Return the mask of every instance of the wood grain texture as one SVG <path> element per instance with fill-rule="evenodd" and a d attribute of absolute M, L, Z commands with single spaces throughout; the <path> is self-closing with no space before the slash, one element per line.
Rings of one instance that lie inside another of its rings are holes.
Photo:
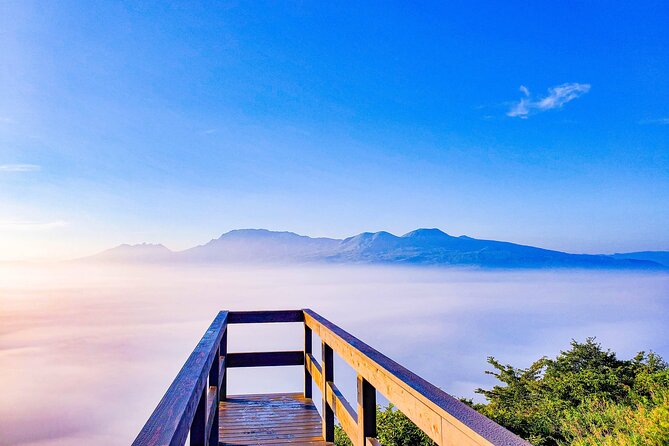
<path fill-rule="evenodd" d="M 313 380 L 319 388 L 322 393 L 324 391 L 322 372 L 320 364 L 317 361 L 312 354 L 308 354 L 304 356 L 306 360 L 305 366 L 308 370 Z"/>
<path fill-rule="evenodd" d="M 401 410 L 420 428 L 437 443 L 441 445 L 486 446 L 530 446 L 527 442 L 397 363 L 311 310 L 305 309 L 305 324 L 366 380 Z"/>
<path fill-rule="evenodd" d="M 342 428 L 351 439 L 356 439 L 358 435 L 357 415 L 355 411 L 333 382 L 327 382 L 326 386 L 325 397 L 327 403 L 332 409 L 334 415 L 339 422 Z"/>
<path fill-rule="evenodd" d="M 219 403 L 218 394 L 218 388 L 215 386 L 209 386 L 206 395 L 206 426 L 205 435 L 207 438 L 207 444 L 211 445 L 213 443 L 217 445 L 218 443 L 218 437 L 214 435 L 213 438 L 211 435 L 213 426 L 218 426 L 218 412 L 217 408 Z M 213 433 L 215 433 L 214 429 Z"/>
<path fill-rule="evenodd" d="M 280 394 L 229 396 L 227 400 L 220 403 L 219 408 L 220 429 L 219 433 L 221 445 L 236 445 L 279 444 L 322 445 L 331 444 L 324 441 L 321 432 L 321 418 L 312 400 L 304 397 L 301 393 L 284 393 Z"/>
<path fill-rule="evenodd" d="M 210 370 L 227 324 L 228 311 L 220 311 L 203 336 L 172 383 L 154 411 L 132 444 L 136 446 L 183 446 L 185 442 L 201 396 L 205 395 L 205 388 Z"/>
<path fill-rule="evenodd" d="M 376 389 L 361 376 L 357 375 L 357 417 L 358 435 L 356 439 L 352 440 L 355 445 L 361 446 L 365 446 L 367 438 L 374 438 L 377 436 L 376 415 Z"/>

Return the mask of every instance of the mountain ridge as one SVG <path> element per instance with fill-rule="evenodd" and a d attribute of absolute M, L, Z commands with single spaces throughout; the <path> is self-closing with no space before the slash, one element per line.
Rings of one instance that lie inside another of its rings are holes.
<path fill-rule="evenodd" d="M 489 268 L 604 268 L 627 269 L 669 269 L 669 252 L 657 251 L 631 253 L 601 254 L 576 254 L 502 241 L 478 239 L 467 236 L 452 236 L 436 228 L 420 228 L 398 236 L 385 231 L 365 232 L 342 239 L 306 236 L 287 231 L 272 231 L 265 229 L 238 229 L 227 232 L 207 243 L 180 251 L 172 251 L 160 244 L 120 245 L 84 259 L 97 261 L 134 262 L 248 263 L 323 263 L 346 264 L 399 264 L 443 266 L 465 266 Z"/>

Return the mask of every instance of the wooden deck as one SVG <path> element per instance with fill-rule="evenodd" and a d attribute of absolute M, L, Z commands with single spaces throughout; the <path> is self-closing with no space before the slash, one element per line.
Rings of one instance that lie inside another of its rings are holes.
<path fill-rule="evenodd" d="M 437 444 L 445 446 L 532 446 L 527 442 L 389 358 L 311 310 L 242 311 L 219 312 L 136 438 L 132 446 L 182 446 L 187 442 L 192 446 L 249 445 L 267 444 L 282 445 L 332 445 L 334 441 L 335 418 L 355 446 L 378 446 L 376 419 L 376 397 L 378 392 L 387 398 Z M 302 323 L 304 328 L 304 350 L 261 352 L 228 352 L 228 324 Z M 277 366 L 302 366 L 304 370 L 303 393 L 228 396 L 228 369 L 242 367 L 272 367 Z M 342 394 L 335 383 L 334 357 L 335 353 L 357 372 L 357 402 L 354 407 Z M 312 400 L 313 383 L 321 392 L 321 417 Z M 319 349 L 313 346 L 314 335 L 320 339 L 320 359 L 313 354 Z"/>
<path fill-rule="evenodd" d="M 281 393 L 277 394 L 247 395 L 228 396 L 226 401 L 221 402 L 219 408 L 219 445 L 256 445 L 260 444 L 275 445 L 329 445 L 323 440 L 322 431 L 322 420 L 312 400 L 304 397 L 302 393 Z"/>

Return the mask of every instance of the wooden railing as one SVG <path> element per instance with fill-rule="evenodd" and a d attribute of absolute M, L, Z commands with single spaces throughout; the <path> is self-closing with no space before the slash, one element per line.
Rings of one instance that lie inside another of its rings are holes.
<path fill-rule="evenodd" d="M 530 444 L 467 406 L 309 309 L 304 310 L 229 312 L 223 311 L 219 313 L 175 379 L 134 442 L 133 446 L 172 445 L 184 445 L 190 432 L 190 446 L 218 445 L 218 402 L 226 398 L 226 369 L 236 367 L 303 365 L 305 373 L 304 396 L 312 399 L 312 382 L 316 383 L 322 393 L 322 430 L 325 441 L 334 442 L 335 417 L 355 446 L 378 445 L 376 429 L 376 390 L 381 393 L 439 445 L 465 445 L 526 446 Z M 227 324 L 270 323 L 277 322 L 304 322 L 304 350 L 275 352 L 227 353 Z M 357 409 L 353 408 L 334 383 L 334 353 L 336 353 L 357 372 Z M 313 333 L 321 339 L 321 360 L 317 360 L 313 353 Z"/>

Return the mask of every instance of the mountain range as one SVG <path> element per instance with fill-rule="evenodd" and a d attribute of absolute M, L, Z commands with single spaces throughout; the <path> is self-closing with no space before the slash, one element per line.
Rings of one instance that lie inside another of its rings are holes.
<path fill-rule="evenodd" d="M 581 268 L 624 269 L 669 269 L 669 251 L 652 251 L 603 255 L 574 254 L 500 241 L 477 239 L 466 236 L 451 236 L 438 229 L 419 229 L 400 236 L 383 231 L 372 233 L 366 232 L 344 239 L 314 238 L 289 232 L 279 232 L 262 229 L 242 229 L 228 232 L 205 244 L 181 251 L 172 251 L 160 244 L 121 245 L 98 254 L 81 260 L 87 261 L 160 263 L 165 262 L 211 263 L 324 263 L 347 264 L 391 264 L 453 266 L 470 266 L 488 268 Z"/>

